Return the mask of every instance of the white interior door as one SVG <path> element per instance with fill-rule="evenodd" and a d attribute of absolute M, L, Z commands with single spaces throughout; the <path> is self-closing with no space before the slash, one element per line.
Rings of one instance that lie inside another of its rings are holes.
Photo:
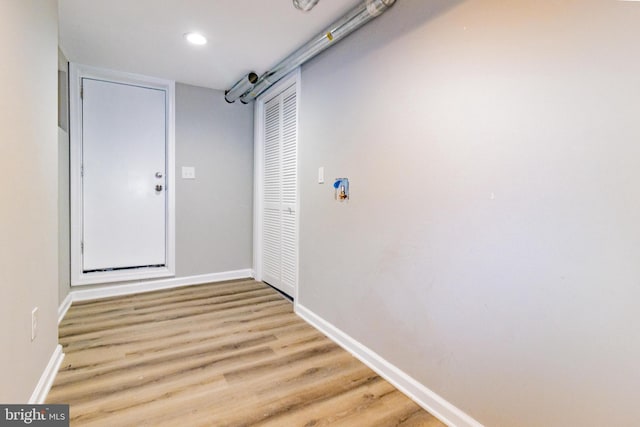
<path fill-rule="evenodd" d="M 266 102 L 264 108 L 263 208 L 262 227 L 262 280 L 293 297 L 297 283 L 298 240 L 297 235 L 297 150 L 298 130 L 296 85 L 294 84 Z"/>
<path fill-rule="evenodd" d="M 87 78 L 82 78 L 82 269 L 84 273 L 100 271 L 164 266 L 166 262 L 166 151 L 166 94 L 164 90 Z"/>

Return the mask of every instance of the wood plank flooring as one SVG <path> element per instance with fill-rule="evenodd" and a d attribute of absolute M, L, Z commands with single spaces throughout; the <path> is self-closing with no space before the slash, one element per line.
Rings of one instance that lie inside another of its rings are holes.
<path fill-rule="evenodd" d="M 59 334 L 66 356 L 47 399 L 47 403 L 69 403 L 72 426 L 305 426 L 441 426 L 441 423 L 352 356 L 294 314 L 290 303 L 269 287 L 252 279 L 181 288 L 73 304 L 61 324 Z"/>

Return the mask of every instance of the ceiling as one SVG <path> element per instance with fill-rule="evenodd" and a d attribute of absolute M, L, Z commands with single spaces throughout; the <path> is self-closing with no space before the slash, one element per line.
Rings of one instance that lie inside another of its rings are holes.
<path fill-rule="evenodd" d="M 185 83 L 222 90 L 226 89 L 251 70 L 261 74 L 357 4 L 361 0 L 321 0 L 313 10 L 305 13 L 295 8 L 290 0 L 59 0 L 59 35 L 61 48 L 70 61 L 88 65 L 170 79 Z M 206 36 L 209 42 L 203 46 L 195 46 L 187 43 L 182 35 L 193 30 Z"/>

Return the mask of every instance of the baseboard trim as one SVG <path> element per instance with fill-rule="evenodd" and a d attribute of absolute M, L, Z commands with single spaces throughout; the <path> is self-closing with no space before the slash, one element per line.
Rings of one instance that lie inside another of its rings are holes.
<path fill-rule="evenodd" d="M 239 270 L 199 275 L 167 279 L 138 282 L 119 285 L 112 285 L 89 289 L 72 290 L 70 294 L 73 302 L 127 295 L 166 289 L 223 281 L 249 278 L 253 277 L 251 268 Z"/>
<path fill-rule="evenodd" d="M 296 314 L 326 335 L 365 364 L 430 413 L 449 426 L 462 427 L 484 427 L 480 423 L 417 381 L 370 349 L 354 339 L 313 312 L 300 304 L 296 302 L 295 307 Z"/>
<path fill-rule="evenodd" d="M 64 356 L 61 345 L 57 345 L 32 394 L 29 400 L 28 404 L 43 404 L 58 372 L 60 366 L 61 366 Z"/>
<path fill-rule="evenodd" d="M 65 298 L 60 305 L 58 309 L 58 325 L 60 324 L 66 314 L 72 303 L 72 298 L 71 291 Z"/>

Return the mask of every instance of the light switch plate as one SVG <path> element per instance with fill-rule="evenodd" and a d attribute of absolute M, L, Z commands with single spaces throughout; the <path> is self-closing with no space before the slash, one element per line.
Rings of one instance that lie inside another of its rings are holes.
<path fill-rule="evenodd" d="M 325 182 L 324 173 L 324 167 L 319 167 L 318 172 L 318 183 L 321 184 Z"/>
<path fill-rule="evenodd" d="M 185 179 L 195 179 L 195 167 L 189 167 L 183 166 L 182 169 L 182 178 Z"/>

